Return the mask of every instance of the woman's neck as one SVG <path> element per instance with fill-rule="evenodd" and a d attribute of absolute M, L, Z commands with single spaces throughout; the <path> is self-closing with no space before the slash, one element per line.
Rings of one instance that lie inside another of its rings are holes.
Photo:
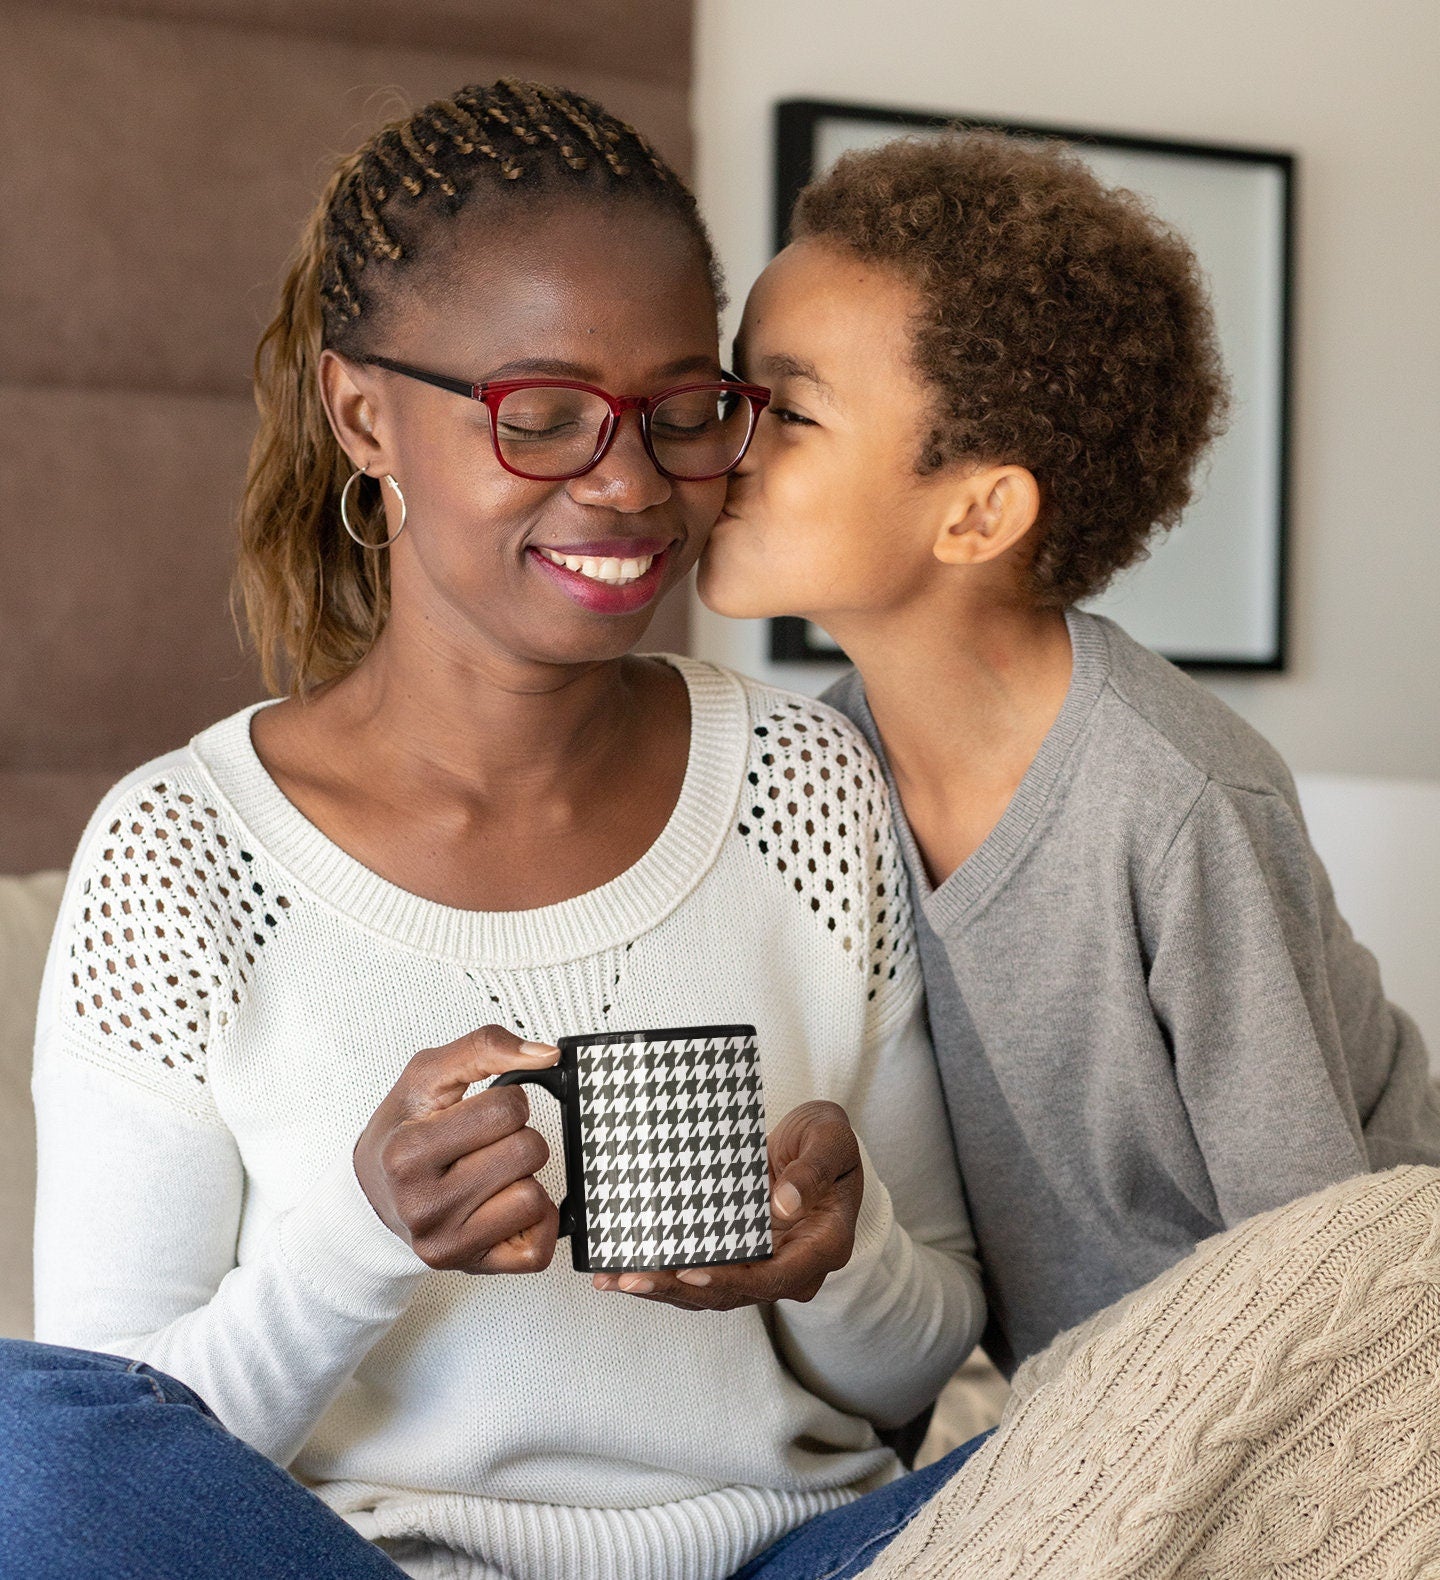
<path fill-rule="evenodd" d="M 633 657 L 559 667 L 506 657 L 477 644 L 449 646 L 433 628 L 388 628 L 360 666 L 310 699 L 261 710 L 252 722 L 252 740 L 263 764 L 295 807 L 335 843 L 373 871 L 412 893 L 465 910 L 536 909 L 603 885 L 634 864 L 660 835 L 678 799 L 689 757 L 688 696 L 683 678 L 662 664 Z"/>
<path fill-rule="evenodd" d="M 999 821 L 1065 702 L 1073 660 L 1063 611 L 1028 608 L 1018 602 L 977 607 L 938 602 L 868 621 L 864 616 L 833 622 L 829 630 L 863 674 L 869 707 L 883 741 L 903 806 L 932 883 L 939 885 L 975 851 Z"/>
<path fill-rule="evenodd" d="M 552 794 L 581 780 L 610 759 L 636 726 L 643 687 L 633 665 L 619 659 L 559 667 L 449 643 L 427 624 L 414 631 L 387 629 L 363 662 L 326 692 L 325 709 L 346 731 L 369 762 L 397 781 L 410 781 L 432 794 L 456 796 L 477 803 L 498 795 Z"/>

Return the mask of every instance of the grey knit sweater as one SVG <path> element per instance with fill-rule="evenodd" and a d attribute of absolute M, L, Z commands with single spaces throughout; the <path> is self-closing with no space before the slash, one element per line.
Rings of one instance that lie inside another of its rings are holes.
<path fill-rule="evenodd" d="M 1440 1164 L 1440 1109 L 1414 1022 L 1385 1001 L 1375 959 L 1351 937 L 1307 836 L 1291 777 L 1272 747 L 1208 692 L 1104 619 L 1072 611 L 1073 678 L 1062 710 L 999 824 L 974 854 L 937 889 L 930 885 L 890 784 L 913 888 L 932 1033 L 986 1284 L 990 1318 L 983 1346 L 1005 1373 L 1054 1337 L 1169 1268 L 1203 1239 L 1254 1214 L 1364 1171 L 1405 1163 Z M 856 673 L 826 693 L 885 755 Z"/>

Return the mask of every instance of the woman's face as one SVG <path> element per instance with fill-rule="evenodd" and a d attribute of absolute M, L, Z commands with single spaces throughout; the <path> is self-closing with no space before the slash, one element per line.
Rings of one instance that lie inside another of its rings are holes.
<path fill-rule="evenodd" d="M 750 293 L 737 342 L 737 374 L 773 389 L 746 459 L 731 479 L 729 494 L 701 565 L 698 590 L 709 608 L 732 617 L 806 616 L 822 623 L 900 606 L 916 592 L 936 563 L 931 551 L 949 495 L 947 478 L 920 478 L 915 464 L 927 428 L 930 396 L 910 360 L 910 336 L 917 295 L 904 281 L 840 249 L 813 240 L 791 244 L 767 267 Z"/>
<path fill-rule="evenodd" d="M 531 481 L 504 470 L 493 451 L 487 411 L 480 402 L 342 357 L 327 376 L 331 415 L 350 456 L 371 460 L 371 475 L 392 473 L 405 495 L 406 528 L 389 552 L 393 627 L 397 632 L 420 623 L 472 652 L 477 644 L 494 655 L 553 664 L 616 658 L 634 645 L 663 593 L 687 575 L 723 502 L 726 481 L 677 482 L 660 475 L 645 450 L 635 412 L 626 412 L 610 450 L 592 471 L 567 481 Z M 488 235 L 478 226 L 458 232 L 441 268 L 431 263 L 378 321 L 371 353 L 473 383 L 533 377 L 575 380 L 619 395 L 643 395 L 720 376 L 715 303 L 699 249 L 674 218 L 634 206 L 569 205 Z M 391 534 L 399 526 L 399 504 L 385 492 Z M 592 562 L 575 570 L 556 562 L 559 558 Z"/>

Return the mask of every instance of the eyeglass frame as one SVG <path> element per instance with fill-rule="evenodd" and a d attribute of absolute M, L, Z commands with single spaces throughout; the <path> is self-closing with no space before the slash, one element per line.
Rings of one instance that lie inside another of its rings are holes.
<path fill-rule="evenodd" d="M 614 444 L 624 412 L 632 410 L 638 413 L 642 442 L 651 462 L 662 476 L 673 482 L 704 482 L 728 475 L 744 459 L 754 435 L 759 416 L 768 405 L 773 393 L 768 387 L 744 383 L 722 375 L 721 379 L 674 386 L 651 396 L 616 396 L 597 386 L 569 380 L 544 377 L 474 383 L 429 371 L 379 355 L 362 355 L 353 359 L 480 402 L 486 408 L 495 459 L 505 471 L 529 481 L 565 482 L 587 474 L 599 464 Z M 509 463 L 502 453 L 497 428 L 499 404 L 509 395 L 526 388 L 565 388 L 600 397 L 609 407 L 610 417 L 602 427 L 594 454 L 581 468 L 556 476 L 530 474 Z M 722 470 L 698 476 L 677 476 L 660 463 L 651 440 L 650 414 L 658 405 L 674 396 L 708 390 L 731 392 L 747 400 L 749 407 L 749 425 L 738 455 Z"/>

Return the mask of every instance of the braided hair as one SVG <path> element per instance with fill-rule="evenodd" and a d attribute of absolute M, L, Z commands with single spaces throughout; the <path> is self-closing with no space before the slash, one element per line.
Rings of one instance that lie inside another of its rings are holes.
<path fill-rule="evenodd" d="M 534 213 L 537 202 L 634 197 L 674 216 L 695 242 L 719 306 L 724 296 L 714 251 L 691 191 L 641 134 L 587 98 L 553 86 L 505 79 L 488 87 L 468 86 L 378 130 L 363 146 L 338 161 L 307 223 L 282 287 L 279 310 L 262 335 L 255 358 L 255 396 L 260 418 L 241 508 L 234 604 L 248 626 L 269 689 L 297 693 L 347 672 L 368 652 L 385 624 L 389 605 L 388 558 L 353 542 L 340 524 L 339 498 L 351 465 L 332 434 L 321 402 L 318 369 L 323 348 L 363 355 L 399 277 L 434 255 L 436 235 L 464 209 L 513 204 L 516 212 Z M 385 538 L 386 528 L 378 491 L 353 505 L 351 519 L 369 543 Z"/>

